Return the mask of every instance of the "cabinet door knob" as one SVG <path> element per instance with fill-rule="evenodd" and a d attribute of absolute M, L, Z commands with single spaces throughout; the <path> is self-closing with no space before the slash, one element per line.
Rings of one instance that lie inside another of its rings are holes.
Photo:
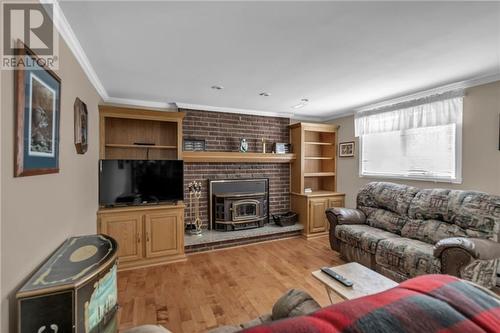
<path fill-rule="evenodd" d="M 138 232 L 136 236 L 137 240 L 137 243 L 140 243 L 141 241 L 141 239 L 139 234 Z"/>
<path fill-rule="evenodd" d="M 150 241 L 149 234 L 147 231 L 146 236 L 146 241 L 149 242 Z"/>

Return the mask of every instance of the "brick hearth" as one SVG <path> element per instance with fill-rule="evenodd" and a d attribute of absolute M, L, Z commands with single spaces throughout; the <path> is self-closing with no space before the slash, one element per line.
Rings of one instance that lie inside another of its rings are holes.
<path fill-rule="evenodd" d="M 300 236 L 304 225 L 298 224 L 282 227 L 270 224 L 260 228 L 236 231 L 232 232 L 224 232 L 209 230 L 205 230 L 202 235 L 192 235 L 186 234 L 185 239 L 185 252 L 188 253 L 199 252 L 218 249 L 228 247 L 243 245 L 282 238 Z"/>

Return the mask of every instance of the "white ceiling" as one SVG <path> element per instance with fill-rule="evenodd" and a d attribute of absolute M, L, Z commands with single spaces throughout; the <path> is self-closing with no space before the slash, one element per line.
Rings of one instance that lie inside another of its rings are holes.
<path fill-rule="evenodd" d="M 256 110 L 287 116 L 328 118 L 370 103 L 419 91 L 454 82 L 500 73 L 500 3 L 496 2 L 349 2 L 161 2 L 129 1 L 119 2 L 72 1 L 60 3 L 64 14 L 107 93 L 110 97 L 155 102 L 171 102 L 208 107 Z M 306 107 L 295 110 L 290 107 L 298 104 L 303 97 L 311 101 Z M 212 84 L 224 86 L 224 90 L 211 89 Z M 269 97 L 258 96 L 263 91 L 271 93 Z"/>

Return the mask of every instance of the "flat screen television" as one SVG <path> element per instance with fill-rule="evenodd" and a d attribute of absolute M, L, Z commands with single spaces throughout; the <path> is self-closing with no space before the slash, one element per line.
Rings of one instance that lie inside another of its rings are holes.
<path fill-rule="evenodd" d="M 99 204 L 106 207 L 132 205 L 155 204 L 183 200 L 183 161 L 177 160 L 100 160 L 99 185 Z"/>

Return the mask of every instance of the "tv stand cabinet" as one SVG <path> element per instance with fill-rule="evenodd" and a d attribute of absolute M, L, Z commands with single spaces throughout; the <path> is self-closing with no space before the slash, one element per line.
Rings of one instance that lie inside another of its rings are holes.
<path fill-rule="evenodd" d="M 97 232 L 113 237 L 118 242 L 118 269 L 123 270 L 163 264 L 181 260 L 185 260 L 184 247 L 184 205 L 181 201 L 174 204 L 150 204 L 139 206 L 104 208 L 99 209 L 97 213 Z M 145 159 L 160 160 L 169 160 L 182 159 L 182 148 L 183 136 L 182 125 L 185 114 L 181 112 L 150 110 L 111 105 L 100 105 L 99 109 L 100 119 L 100 159 L 120 159 L 141 160 Z"/>
<path fill-rule="evenodd" d="M 116 208 L 103 208 L 98 211 L 98 232 L 110 236 L 118 242 L 118 269 L 122 270 L 152 266 L 178 261 L 185 260 L 184 247 L 184 203 L 180 203 L 169 205 L 139 206 Z"/>

